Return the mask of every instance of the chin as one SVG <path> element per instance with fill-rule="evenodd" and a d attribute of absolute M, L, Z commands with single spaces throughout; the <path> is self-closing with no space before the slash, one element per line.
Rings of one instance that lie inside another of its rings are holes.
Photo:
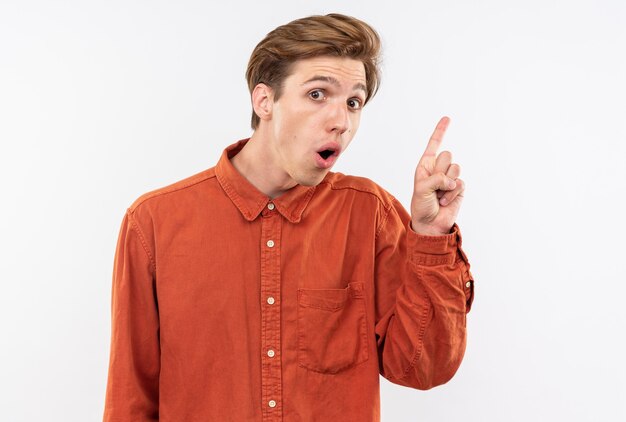
<path fill-rule="evenodd" d="M 310 187 L 317 186 L 324 179 L 328 172 L 329 171 L 324 171 L 323 173 L 319 174 L 312 175 L 307 177 L 301 177 L 296 179 L 297 183 L 303 186 L 307 186 Z"/>
<path fill-rule="evenodd" d="M 316 186 L 324 179 L 322 178 L 318 179 L 314 179 L 316 180 L 309 179 L 303 180 L 299 182 L 300 185 L 310 187 Z"/>

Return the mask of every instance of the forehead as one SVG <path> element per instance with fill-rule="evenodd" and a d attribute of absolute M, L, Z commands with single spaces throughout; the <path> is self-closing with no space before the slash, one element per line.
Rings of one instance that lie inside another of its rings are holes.
<path fill-rule="evenodd" d="M 320 56 L 296 61 L 292 66 L 290 74 L 287 79 L 291 79 L 294 83 L 302 83 L 317 76 L 336 78 L 340 83 L 351 86 L 358 83 L 362 84 L 366 83 L 365 67 L 361 61 L 355 59 L 342 57 Z"/>

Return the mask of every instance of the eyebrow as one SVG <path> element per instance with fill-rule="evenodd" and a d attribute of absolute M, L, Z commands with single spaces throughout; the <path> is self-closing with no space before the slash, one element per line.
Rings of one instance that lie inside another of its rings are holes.
<path fill-rule="evenodd" d="M 339 82 L 336 78 L 328 76 L 316 75 L 301 84 L 303 86 L 311 82 L 318 81 L 326 82 L 336 86 L 340 86 Z M 353 90 L 361 90 L 367 94 L 367 88 L 364 84 L 359 82 L 353 86 Z"/>

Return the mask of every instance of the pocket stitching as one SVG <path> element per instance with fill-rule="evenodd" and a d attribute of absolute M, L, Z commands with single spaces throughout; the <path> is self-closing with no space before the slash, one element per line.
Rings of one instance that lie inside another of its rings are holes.
<path fill-rule="evenodd" d="M 297 358 L 298 366 L 313 372 L 324 374 L 336 374 L 348 368 L 364 363 L 369 359 L 368 334 L 369 330 L 367 324 L 367 310 L 365 298 L 361 290 L 358 295 L 350 296 L 355 300 L 359 301 L 361 313 L 360 334 L 362 346 L 358 353 L 364 350 L 362 359 L 357 358 L 355 361 L 348 364 L 332 370 L 321 370 L 308 366 L 301 361 L 300 356 L 304 354 L 303 350 L 304 340 L 304 330 L 301 326 L 301 322 L 302 317 L 301 312 L 301 306 L 298 305 L 297 330 L 298 330 L 298 343 Z M 342 306 L 336 309 L 330 309 L 307 304 L 302 307 L 307 308 L 314 308 L 332 312 L 342 309 L 348 301 L 347 299 L 341 303 Z"/>
<path fill-rule="evenodd" d="M 321 309 L 334 311 L 343 308 L 347 302 L 348 296 L 347 292 L 345 293 L 345 297 L 340 301 L 318 297 L 309 294 L 303 289 L 298 289 L 298 303 L 305 307 L 311 307 Z M 333 305 L 325 305 L 321 302 L 327 302 Z M 338 289 L 338 291 L 344 291 L 347 289 Z"/>

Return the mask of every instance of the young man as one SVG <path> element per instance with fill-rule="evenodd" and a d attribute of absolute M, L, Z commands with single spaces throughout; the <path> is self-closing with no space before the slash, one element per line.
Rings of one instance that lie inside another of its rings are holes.
<path fill-rule="evenodd" d="M 370 180 L 329 171 L 357 132 L 362 107 L 372 98 L 378 85 L 379 37 L 370 26 L 351 17 L 335 14 L 298 19 L 273 31 L 253 50 L 247 72 L 253 107 L 253 135 L 226 148 L 216 166 L 178 182 L 142 195 L 127 210 L 120 230 L 113 275 L 111 355 L 104 421 L 379 421 L 379 374 L 395 383 L 424 390 L 448 381 L 458 368 L 465 350 L 466 316 L 473 298 L 473 279 L 456 222 L 464 187 L 449 152 L 436 154 L 449 119 L 441 119 L 417 167 L 410 216 L 395 198 Z"/>

